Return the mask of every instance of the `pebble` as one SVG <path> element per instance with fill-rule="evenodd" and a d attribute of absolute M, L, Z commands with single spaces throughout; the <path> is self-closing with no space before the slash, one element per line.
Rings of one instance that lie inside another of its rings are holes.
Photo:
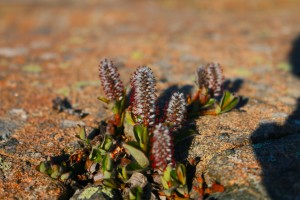
<path fill-rule="evenodd" d="M 67 120 L 63 120 L 61 123 L 61 128 L 68 128 L 77 127 L 78 125 L 83 126 L 85 126 L 85 123 L 82 121 L 77 121 Z"/>
<path fill-rule="evenodd" d="M 287 113 L 277 112 L 278 113 L 273 113 L 272 116 L 273 118 L 278 119 L 283 118 L 287 118 L 288 116 L 288 114 Z"/>
<path fill-rule="evenodd" d="M 0 56 L 9 57 L 16 57 L 14 56 L 24 55 L 28 53 L 28 49 L 23 47 L 18 47 L 14 48 L 8 47 L 3 47 L 1 48 L 0 49 Z"/>
<path fill-rule="evenodd" d="M 1 120 L 0 118 L 0 141 L 3 140 L 5 140 L 9 138 L 14 132 L 14 131 L 17 127 L 17 126 L 14 122 L 6 120 Z"/>
<path fill-rule="evenodd" d="M 24 109 L 20 108 L 14 108 L 10 110 L 9 113 L 9 114 L 13 116 L 17 116 L 21 118 L 22 120 L 26 120 L 28 116 L 26 112 L 25 113 Z"/>

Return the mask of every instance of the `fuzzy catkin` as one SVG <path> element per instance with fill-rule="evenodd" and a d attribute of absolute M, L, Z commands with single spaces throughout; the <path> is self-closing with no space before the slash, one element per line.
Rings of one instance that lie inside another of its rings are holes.
<path fill-rule="evenodd" d="M 221 95 L 222 91 L 223 77 L 223 73 L 220 65 L 215 63 L 210 63 L 205 66 L 206 67 L 202 66 L 197 69 L 196 76 L 196 82 L 199 88 L 204 88 L 208 89 L 212 97 L 216 97 L 220 95 Z"/>
<path fill-rule="evenodd" d="M 166 112 L 166 123 L 169 124 L 170 128 L 172 132 L 176 131 L 181 128 L 186 116 L 186 104 L 185 99 L 183 93 L 181 93 L 177 92 L 173 94 L 169 102 Z"/>
<path fill-rule="evenodd" d="M 101 61 L 99 67 L 99 78 L 100 78 L 103 89 L 106 96 L 109 100 L 120 100 L 123 98 L 124 88 L 122 81 L 120 80 L 120 76 L 117 69 L 113 64 L 112 61 L 107 61 L 109 60 L 105 59 Z"/>
<path fill-rule="evenodd" d="M 151 154 L 152 167 L 156 169 L 165 170 L 165 168 L 169 165 L 173 168 L 175 164 L 174 155 L 174 147 L 173 140 L 172 136 L 168 127 L 161 124 L 159 124 L 155 126 L 153 133 L 152 141 Z"/>
<path fill-rule="evenodd" d="M 143 66 L 144 67 L 139 67 L 134 73 L 131 79 L 131 86 L 132 88 L 130 104 L 132 113 L 133 113 L 137 120 L 137 124 L 143 124 L 147 126 L 153 126 L 155 122 L 156 97 L 156 85 L 155 78 L 152 71 L 149 67 Z"/>

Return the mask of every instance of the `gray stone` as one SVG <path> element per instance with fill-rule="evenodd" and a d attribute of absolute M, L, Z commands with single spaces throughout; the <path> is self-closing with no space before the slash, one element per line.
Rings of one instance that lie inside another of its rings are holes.
<path fill-rule="evenodd" d="M 78 125 L 83 126 L 85 126 L 85 123 L 82 121 L 77 121 L 67 120 L 63 120 L 60 125 L 62 129 L 63 128 L 68 128 L 77 127 Z"/>
<path fill-rule="evenodd" d="M 9 138 L 14 132 L 18 127 L 19 126 L 15 123 L 9 120 L 4 119 L 0 119 L 0 141 L 3 140 L 5 140 Z"/>
<path fill-rule="evenodd" d="M 11 109 L 9 112 L 9 114 L 15 117 L 15 116 L 21 118 L 22 120 L 26 120 L 28 116 L 27 117 L 27 113 L 23 110 L 25 109 L 19 108 L 13 108 L 15 109 Z"/>

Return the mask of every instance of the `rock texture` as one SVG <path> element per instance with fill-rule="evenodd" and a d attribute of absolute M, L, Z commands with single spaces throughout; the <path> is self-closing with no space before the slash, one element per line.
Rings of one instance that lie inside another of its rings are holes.
<path fill-rule="evenodd" d="M 96 97 L 103 95 L 98 78 L 98 62 L 105 57 L 112 59 L 118 68 L 124 85 L 128 85 L 131 73 L 140 65 L 146 65 L 152 68 L 157 80 L 158 95 L 162 94 L 164 98 L 170 97 L 172 91 L 180 91 L 186 94 L 194 85 L 194 72 L 199 65 L 214 61 L 222 65 L 226 80 L 225 87 L 241 96 L 242 100 L 237 110 L 218 116 L 203 116 L 189 122 L 194 127 L 198 134 L 181 142 L 180 149 L 176 149 L 178 159 L 199 159 L 195 171 L 197 177 L 203 175 L 208 185 L 216 181 L 225 186 L 225 192 L 212 194 L 217 199 L 299 199 L 300 143 L 300 99 L 299 59 L 300 55 L 299 32 L 299 1 L 290 0 L 262 1 L 257 0 L 249 1 L 227 0 L 221 1 L 136 1 L 132 4 L 121 0 L 111 1 L 67 1 L 51 0 L 33 1 L 5 0 L 0 2 L 0 173 L 0 199 L 48 199 L 71 198 L 66 187 L 36 171 L 34 167 L 48 156 L 58 155 L 62 150 L 69 152 L 76 147 L 76 124 L 84 124 L 91 129 L 108 114 Z M 59 113 L 52 109 L 52 102 L 57 96 L 68 97 L 74 108 L 84 109 L 89 115 L 82 119 L 77 115 L 66 112 Z M 101 198 L 102 193 L 98 192 L 94 198 Z M 94 191 L 100 190 L 96 186 Z"/>

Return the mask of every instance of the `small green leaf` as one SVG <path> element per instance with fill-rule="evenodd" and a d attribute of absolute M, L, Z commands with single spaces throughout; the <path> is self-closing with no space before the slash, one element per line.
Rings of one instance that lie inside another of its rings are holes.
<path fill-rule="evenodd" d="M 102 185 L 112 188 L 117 189 L 118 187 L 117 183 L 113 180 L 115 179 L 104 179 L 102 183 L 104 184 Z"/>
<path fill-rule="evenodd" d="M 86 140 L 86 134 L 85 127 L 83 126 L 79 126 L 80 130 L 79 128 L 79 138 L 83 140 Z"/>
<path fill-rule="evenodd" d="M 126 148 L 137 162 L 142 168 L 145 168 L 149 166 L 149 161 L 146 155 L 139 149 L 135 147 L 128 144 L 123 144 L 124 148 Z"/>
<path fill-rule="evenodd" d="M 175 180 L 177 183 L 178 179 L 177 174 L 175 170 L 173 170 L 170 172 L 171 180 Z"/>
<path fill-rule="evenodd" d="M 169 189 L 169 187 L 167 181 L 164 177 L 161 177 L 161 181 L 164 188 L 165 189 Z"/>
<path fill-rule="evenodd" d="M 107 104 L 110 103 L 110 100 L 104 97 L 98 97 L 98 101 L 99 100 Z"/>
<path fill-rule="evenodd" d="M 65 180 L 69 179 L 70 175 L 70 172 L 66 172 L 68 173 L 65 173 L 60 176 L 60 180 L 63 181 L 67 181 Z"/>
<path fill-rule="evenodd" d="M 235 107 L 238 103 L 239 102 L 239 98 L 235 96 L 228 91 L 224 91 L 226 92 L 224 93 L 220 103 L 221 111 L 220 113 L 228 112 L 229 111 Z"/>
<path fill-rule="evenodd" d="M 221 111 L 221 107 L 217 104 L 215 104 L 215 114 L 220 114 L 222 110 Z"/>
<path fill-rule="evenodd" d="M 172 170 L 172 167 L 169 165 L 168 165 L 163 174 L 164 181 L 165 179 L 167 182 L 171 180 L 171 175 L 170 174 Z"/>
<path fill-rule="evenodd" d="M 130 174 L 137 171 L 141 171 L 144 169 L 135 161 L 133 161 L 127 165 L 126 166 L 126 170 L 128 173 L 129 174 Z"/>
<path fill-rule="evenodd" d="M 222 97 L 220 104 L 221 109 L 225 108 L 230 101 L 231 103 L 231 101 L 234 97 L 229 91 L 225 91 Z"/>
<path fill-rule="evenodd" d="M 125 182 L 125 180 L 126 182 L 128 178 L 126 166 L 125 166 L 120 169 L 119 167 L 119 170 L 118 177 Z"/>
<path fill-rule="evenodd" d="M 178 179 L 181 184 L 184 185 L 186 184 L 186 169 L 184 165 L 183 164 L 179 164 L 176 168 L 177 176 Z"/>
<path fill-rule="evenodd" d="M 103 159 L 102 162 L 102 168 L 104 172 L 107 171 L 111 171 L 112 169 L 112 162 L 109 154 L 106 154 Z"/>
<path fill-rule="evenodd" d="M 171 196 L 175 189 L 176 188 L 169 188 L 171 189 L 163 190 L 163 193 L 167 196 Z"/>
<path fill-rule="evenodd" d="M 103 157 L 100 150 L 95 148 L 93 148 L 92 151 L 89 156 L 89 159 L 97 163 L 100 163 L 102 161 Z"/>
<path fill-rule="evenodd" d="M 106 135 L 104 141 L 103 139 L 103 143 L 101 145 L 101 149 L 106 150 L 104 151 L 109 151 L 113 144 L 113 139 L 110 135 Z"/>
<path fill-rule="evenodd" d="M 46 173 L 47 168 L 45 162 L 41 162 L 37 167 L 38 170 L 43 173 Z"/>
<path fill-rule="evenodd" d="M 216 101 L 215 99 L 211 98 L 206 102 L 206 104 L 202 106 L 201 105 L 201 109 L 208 108 L 212 106 Z"/>
<path fill-rule="evenodd" d="M 135 125 L 135 123 L 133 119 L 132 114 L 131 112 L 126 111 L 125 116 L 125 122 L 130 125 Z"/>
<path fill-rule="evenodd" d="M 177 192 L 184 196 L 187 194 L 188 194 L 188 189 L 187 185 L 182 186 L 184 187 L 177 187 L 176 190 Z"/>
<path fill-rule="evenodd" d="M 53 165 L 52 168 L 52 172 L 50 176 L 51 178 L 56 179 L 61 175 L 59 168 L 59 166 L 55 165 Z"/>
<path fill-rule="evenodd" d="M 142 200 L 142 195 L 143 191 L 141 187 L 137 186 L 133 188 L 132 188 L 129 193 L 129 199 L 132 200 Z"/>
<path fill-rule="evenodd" d="M 134 127 L 134 131 L 135 137 L 139 144 L 139 145 L 144 152 L 148 152 L 147 151 L 149 136 L 147 127 L 146 127 L 142 125 L 135 125 Z"/>
<path fill-rule="evenodd" d="M 139 141 L 143 140 L 142 139 L 142 135 L 144 130 L 144 126 L 142 125 L 135 125 L 133 128 L 136 140 Z"/>
<path fill-rule="evenodd" d="M 107 179 L 112 178 L 112 172 L 106 171 L 104 171 L 103 175 L 104 179 Z"/>

